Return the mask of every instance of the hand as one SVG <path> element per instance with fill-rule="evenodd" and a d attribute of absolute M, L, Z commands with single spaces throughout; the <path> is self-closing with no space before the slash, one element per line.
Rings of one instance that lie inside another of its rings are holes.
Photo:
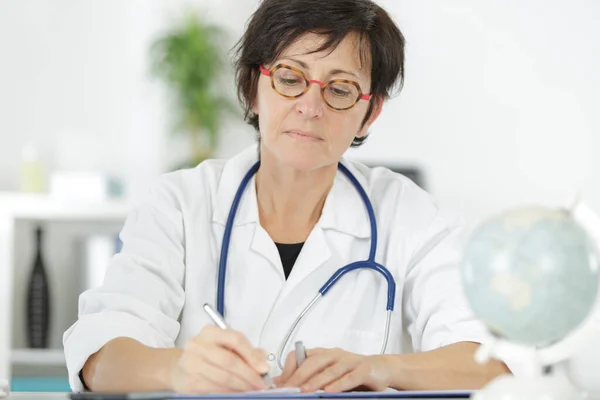
<path fill-rule="evenodd" d="M 339 349 L 324 349 L 320 348 L 308 350 L 306 359 L 300 368 L 296 368 L 295 352 L 293 350 L 288 356 L 282 374 L 276 381 L 279 386 L 292 387 L 299 387 L 306 392 L 312 392 L 318 390 L 323 390 L 327 392 L 337 392 L 348 391 L 359 388 L 377 391 L 385 390 L 388 386 L 390 381 L 390 372 L 386 365 L 384 356 L 379 355 L 365 356 L 352 353 Z"/>
<path fill-rule="evenodd" d="M 265 352 L 252 346 L 246 337 L 241 333 L 227 329 L 222 329 L 216 326 L 207 326 L 195 337 L 188 341 L 180 355 L 170 369 L 170 375 L 171 389 L 179 393 L 225 393 L 265 389 L 267 385 L 259 375 L 268 371 Z"/>

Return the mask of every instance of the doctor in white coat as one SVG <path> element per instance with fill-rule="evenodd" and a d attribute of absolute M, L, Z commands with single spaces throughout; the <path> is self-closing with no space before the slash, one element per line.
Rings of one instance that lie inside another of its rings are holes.
<path fill-rule="evenodd" d="M 64 335 L 65 352 L 72 390 L 123 391 L 233 392 L 266 388 L 261 374 L 268 372 L 279 385 L 311 390 L 342 391 L 356 389 L 476 389 L 509 369 L 497 360 L 481 366 L 472 359 L 478 343 L 487 338 L 483 326 L 473 317 L 463 297 L 458 269 L 460 220 L 442 210 L 429 195 L 403 176 L 384 168 L 370 168 L 342 157 L 351 145 L 361 145 L 392 89 L 403 82 L 404 37 L 385 11 L 369 0 L 264 0 L 254 14 L 238 47 L 237 84 L 247 120 L 259 133 L 259 144 L 228 160 L 208 160 L 192 169 L 169 173 L 160 178 L 143 203 L 129 216 L 121 233 L 124 248 L 114 258 L 101 287 L 81 294 L 78 320 Z M 356 178 L 372 205 L 377 228 L 376 262 L 386 267 L 397 284 L 385 355 L 380 352 L 385 336 L 388 281 L 375 270 L 359 269 L 345 274 L 303 319 L 287 342 L 285 336 L 300 313 L 338 268 L 368 258 L 374 238 L 365 202 L 349 177 L 338 168 L 338 161 Z M 224 315 L 230 329 L 217 328 L 202 309 L 204 303 L 216 304 L 219 263 L 228 215 L 242 179 L 260 158 L 259 168 L 242 190 L 239 205 L 232 224 L 224 285 Z M 297 369 L 292 350 L 298 339 L 309 349 L 306 361 Z"/>

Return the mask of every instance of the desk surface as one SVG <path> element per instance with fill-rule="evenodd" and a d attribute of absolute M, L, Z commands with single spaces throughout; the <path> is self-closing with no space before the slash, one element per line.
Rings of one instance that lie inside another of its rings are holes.
<path fill-rule="evenodd" d="M 5 399 L 12 400 L 38 400 L 36 399 L 43 400 L 68 400 L 69 398 L 67 393 L 61 393 L 53 392 L 55 393 L 33 392 L 14 392 L 9 394 L 9 396 Z"/>
<path fill-rule="evenodd" d="M 15 392 L 10 394 L 5 400 L 69 400 L 68 393 L 56 393 L 33 392 Z M 455 399 L 447 399 L 439 398 L 435 400 L 457 400 Z M 277 400 L 278 399 L 273 398 L 273 400 Z M 402 399 L 405 400 L 411 400 L 409 399 Z M 337 400 L 343 400 L 342 398 Z"/>

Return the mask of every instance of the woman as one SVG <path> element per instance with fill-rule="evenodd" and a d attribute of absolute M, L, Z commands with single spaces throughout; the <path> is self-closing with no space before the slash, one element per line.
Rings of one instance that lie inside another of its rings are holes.
<path fill-rule="evenodd" d="M 300 387 L 304 390 L 401 389 L 476 388 L 508 370 L 502 362 L 476 365 L 472 354 L 486 334 L 464 303 L 457 269 L 459 221 L 440 210 L 429 196 L 404 177 L 382 168 L 371 169 L 341 157 L 350 146 L 360 146 L 382 109 L 384 99 L 403 81 L 404 37 L 384 10 L 369 0 L 264 0 L 254 14 L 238 47 L 237 84 L 247 120 L 258 132 L 260 144 L 227 161 L 209 160 L 192 169 L 168 174 L 161 178 L 145 202 L 129 217 L 122 231 L 123 251 L 115 256 L 102 287 L 81 295 L 79 320 L 65 333 L 64 344 L 71 385 L 75 391 L 87 387 L 95 391 L 133 391 L 226 392 L 262 389 L 267 386 L 261 375 L 268 372 L 278 385 Z M 385 355 L 378 354 L 385 339 L 387 282 L 377 271 L 362 269 L 344 275 L 295 328 L 289 341 L 283 340 L 299 314 L 336 270 L 353 262 L 367 259 L 376 238 L 375 261 L 387 267 L 397 284 Z M 229 329 L 216 328 L 201 306 L 221 301 Z M 232 203 L 246 173 L 247 185 L 242 185 L 226 254 L 220 252 Z M 308 349 L 306 360 L 299 368 L 291 351 L 296 340 L 302 340 Z M 227 273 L 221 276 L 225 293 L 217 294 L 219 262 L 226 256 Z M 377 231 L 372 230 L 361 187 L 374 210 Z"/>

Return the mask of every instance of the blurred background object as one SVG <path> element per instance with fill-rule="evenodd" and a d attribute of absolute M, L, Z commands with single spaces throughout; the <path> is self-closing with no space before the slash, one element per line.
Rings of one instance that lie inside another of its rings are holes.
<path fill-rule="evenodd" d="M 43 349 L 48 347 L 49 330 L 51 314 L 50 303 L 50 290 L 43 253 L 43 229 L 39 225 L 35 230 L 35 259 L 29 275 L 27 294 L 27 343 L 29 348 L 34 348 Z"/>
<path fill-rule="evenodd" d="M 175 132 L 188 136 L 191 152 L 189 158 L 178 165 L 176 169 L 193 167 L 208 158 L 212 157 L 219 143 L 219 135 L 222 125 L 222 121 L 237 110 L 233 102 L 222 93 L 222 74 L 226 66 L 223 36 L 225 32 L 220 27 L 208 24 L 206 20 L 197 13 L 190 11 L 178 25 L 157 39 L 152 48 L 153 64 L 153 72 L 168 84 L 176 98 L 174 110 L 176 117 Z"/>
<path fill-rule="evenodd" d="M 112 256 L 120 251 L 122 243 L 116 235 L 104 234 L 88 234 L 80 238 L 80 242 L 76 243 L 77 262 L 81 270 L 80 277 L 79 288 L 83 291 L 101 286 L 104 280 L 104 275 L 109 267 Z"/>
<path fill-rule="evenodd" d="M 504 398 L 507 393 L 515 393 L 511 398 L 580 399 L 578 391 L 563 373 L 557 373 L 557 368 L 586 347 L 597 334 L 594 310 L 597 301 L 600 283 L 600 217 L 582 202 L 558 208 L 550 208 L 529 206 L 506 210 L 484 222 L 473 232 L 466 246 L 461 270 L 466 294 L 475 315 L 483 321 L 492 336 L 491 340 L 479 348 L 476 357 L 482 363 L 491 357 L 506 361 L 516 376 L 502 376 L 495 379 L 473 397 L 477 400 Z"/>
<path fill-rule="evenodd" d="M 33 144 L 26 144 L 22 150 L 19 181 L 19 190 L 23 192 L 36 193 L 41 193 L 45 191 L 45 172 L 42 164 L 39 158 L 38 152 L 36 148 Z"/>

